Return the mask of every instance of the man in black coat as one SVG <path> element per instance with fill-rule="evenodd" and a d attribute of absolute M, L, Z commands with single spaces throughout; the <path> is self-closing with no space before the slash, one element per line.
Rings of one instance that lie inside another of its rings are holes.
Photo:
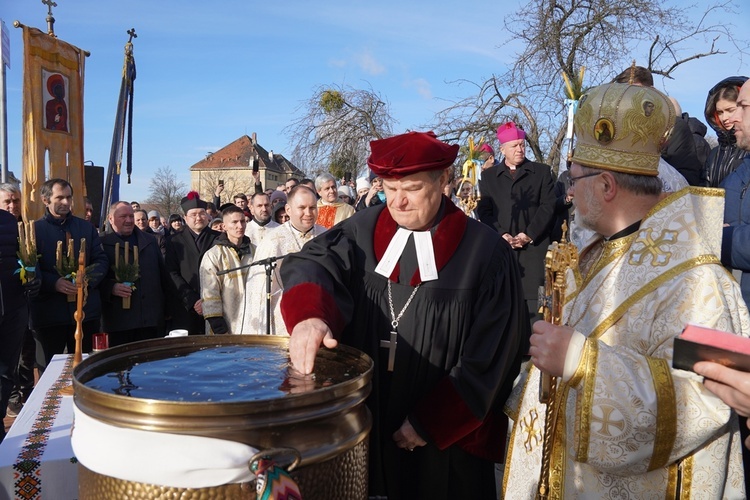
<path fill-rule="evenodd" d="M 500 163 L 483 171 L 479 186 L 481 197 L 476 209 L 477 214 L 482 222 L 491 226 L 512 246 L 518 259 L 530 321 L 542 318 L 537 314 L 538 288 L 544 284 L 545 266 L 544 260 L 549 243 L 556 201 L 554 190 L 555 181 L 549 166 L 529 161 L 525 156 L 525 133 L 511 121 L 498 128 L 497 134 L 504 160 Z"/>
<path fill-rule="evenodd" d="M 173 234 L 168 240 L 166 246 L 166 266 L 183 306 L 182 310 L 176 311 L 172 323 L 172 328 L 187 329 L 190 335 L 205 334 L 205 321 L 203 317 L 199 270 L 201 260 L 206 251 L 212 247 L 215 239 L 221 234 L 211 229 L 208 225 L 209 220 L 206 212 L 206 202 L 200 199 L 197 192 L 191 191 L 186 197 L 181 200 L 181 206 L 185 214 L 186 229 L 181 232 Z"/>
<path fill-rule="evenodd" d="M 101 286 L 102 304 L 102 327 L 109 335 L 109 343 L 110 347 L 140 340 L 155 338 L 164 334 L 158 330 L 164 319 L 165 288 L 169 280 L 156 237 L 137 228 L 134 223 L 134 211 L 129 203 L 121 201 L 116 203 L 110 208 L 108 219 L 113 232 L 101 237 L 102 245 L 110 264 L 107 276 Z M 137 246 L 139 270 L 139 278 L 131 284 L 124 283 L 117 279 L 114 268 L 115 264 L 116 246 L 119 242 L 119 261 L 124 262 L 126 241 L 129 245 L 129 261 L 133 262 Z M 128 309 L 123 308 L 123 301 L 126 297 L 130 299 L 130 305 Z"/>
<path fill-rule="evenodd" d="M 34 293 L 38 292 L 40 282 L 38 278 L 24 285 L 20 279 L 19 266 L 17 262 L 18 239 L 17 219 L 10 212 L 0 209 L 0 420 L 6 417 L 6 408 L 15 384 L 15 374 L 18 364 L 25 332 L 27 331 L 28 313 L 27 299 L 25 292 L 33 287 Z M 5 433 L 4 427 L 0 425 L 0 443 L 4 439 Z"/>
<path fill-rule="evenodd" d="M 8 405 L 7 416 L 17 416 L 26 401 L 34 388 L 34 370 L 36 359 L 36 343 L 30 329 L 26 326 L 24 334 L 17 370 L 15 374 L 15 384 Z M 18 187 L 10 183 L 2 183 L 0 187 L 0 209 L 11 213 L 18 222 L 22 221 L 21 214 L 21 203 L 22 195 Z M 15 244 L 14 234 L 9 225 L 7 232 L 4 228 L 2 231 L 5 238 L 11 238 L 9 242 Z M 25 323 L 28 323 L 28 301 L 24 301 L 24 307 L 27 318 Z M 9 253 L 4 256 L 12 260 L 15 254 Z M 37 285 L 41 284 L 40 279 L 36 279 Z"/>
<path fill-rule="evenodd" d="M 39 257 L 36 275 L 42 278 L 41 291 L 37 298 L 31 301 L 30 322 L 37 344 L 37 366 L 42 372 L 54 355 L 63 353 L 66 348 L 69 353 L 74 353 L 76 323 L 74 316 L 77 301 L 69 301 L 68 296 L 77 294 L 77 288 L 72 276 L 63 276 L 56 267 L 56 250 L 58 242 L 62 242 L 62 253 L 66 255 L 70 237 L 73 243 L 73 255 L 77 262 L 82 240 L 85 240 L 88 294 L 83 311 L 85 315 L 82 323 L 83 337 L 82 342 L 83 352 L 90 352 L 92 334 L 99 331 L 100 323 L 101 303 L 98 288 L 107 271 L 108 261 L 101 247 L 98 230 L 90 223 L 71 214 L 73 188 L 66 180 L 57 178 L 45 182 L 41 189 L 41 196 L 46 208 L 45 215 L 34 223 Z"/>

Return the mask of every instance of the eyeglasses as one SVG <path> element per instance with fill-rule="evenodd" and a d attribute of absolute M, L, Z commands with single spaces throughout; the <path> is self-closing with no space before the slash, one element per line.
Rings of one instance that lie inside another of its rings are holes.
<path fill-rule="evenodd" d="M 579 180 L 584 178 L 596 176 L 601 174 L 603 172 L 597 172 L 595 173 L 591 173 L 585 174 L 575 177 L 569 177 L 569 187 L 574 187 L 575 183 Z"/>

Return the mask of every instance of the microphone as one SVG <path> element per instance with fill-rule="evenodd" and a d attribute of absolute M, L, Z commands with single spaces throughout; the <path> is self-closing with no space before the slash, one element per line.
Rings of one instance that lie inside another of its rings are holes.
<path fill-rule="evenodd" d="M 224 275 L 234 271 L 246 268 L 253 266 L 260 265 L 266 266 L 271 265 L 278 260 L 282 259 L 288 255 L 288 254 L 277 256 L 273 256 L 244 265 L 237 267 L 216 272 L 218 276 Z"/>

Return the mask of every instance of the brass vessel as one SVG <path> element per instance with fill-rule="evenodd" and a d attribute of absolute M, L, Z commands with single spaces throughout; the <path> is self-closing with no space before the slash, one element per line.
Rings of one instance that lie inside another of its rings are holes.
<path fill-rule="evenodd" d="M 298 483 L 304 499 L 367 499 L 367 440 L 371 426 L 371 415 L 364 402 L 369 393 L 373 367 L 371 358 L 355 349 L 340 345 L 336 350 L 320 349 L 316 360 L 315 376 L 344 381 L 329 386 L 268 400 L 221 402 L 164 401 L 123 396 L 86 387 L 86 383 L 99 376 L 119 370 L 134 363 L 160 359 L 176 354 L 184 354 L 210 347 L 241 345 L 258 345 L 288 346 L 288 337 L 249 335 L 195 336 L 141 341 L 109 349 L 89 357 L 74 369 L 73 378 L 75 406 L 90 417 L 111 425 L 141 430 L 217 438 L 243 443 L 258 449 L 291 448 L 298 451 L 302 461 L 290 474 Z M 123 498 L 123 491 L 130 498 L 255 498 L 255 484 L 236 484 L 197 489 L 175 488 L 125 481 L 91 472 L 82 464 L 79 470 L 79 498 L 84 499 Z"/>

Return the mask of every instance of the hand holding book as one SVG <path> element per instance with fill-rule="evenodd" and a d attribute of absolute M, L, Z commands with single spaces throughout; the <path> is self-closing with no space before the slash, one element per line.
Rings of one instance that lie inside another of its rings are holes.
<path fill-rule="evenodd" d="M 746 417 L 750 416 L 750 338 L 693 325 L 688 325 L 680 336 L 675 339 L 673 362 L 673 368 L 690 370 L 704 377 L 704 386 L 740 415 Z M 750 437 L 744 444 L 750 449 Z"/>

